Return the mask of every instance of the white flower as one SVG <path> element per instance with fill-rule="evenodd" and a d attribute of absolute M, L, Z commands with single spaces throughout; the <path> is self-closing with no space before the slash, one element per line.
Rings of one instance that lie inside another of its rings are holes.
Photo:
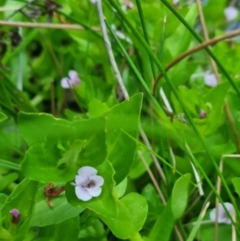
<path fill-rule="evenodd" d="M 218 218 L 217 222 L 220 223 L 232 224 L 231 223 L 231 221 L 224 209 L 222 204 L 219 203 L 218 208 Z M 234 208 L 232 204 L 231 203 L 225 202 L 224 204 L 231 215 L 232 217 L 234 214 Z M 214 208 L 210 213 L 210 220 L 214 221 L 215 223 L 216 219 L 216 208 Z"/>
<path fill-rule="evenodd" d="M 179 2 L 179 0 L 173 0 L 172 3 L 173 5 L 177 5 Z"/>
<path fill-rule="evenodd" d="M 78 85 L 76 86 L 80 85 L 80 80 L 78 76 L 78 73 L 76 71 L 72 70 L 70 70 L 68 74 L 69 75 L 69 79 L 68 77 L 63 78 L 61 81 L 61 87 L 65 89 L 70 89 L 72 85 Z"/>
<path fill-rule="evenodd" d="M 101 187 L 104 183 L 104 181 L 103 177 L 96 175 L 98 171 L 94 168 L 89 166 L 83 166 L 85 167 L 81 167 L 78 171 L 78 173 L 75 178 L 75 183 L 71 184 L 75 186 L 75 191 L 76 195 L 80 200 L 85 201 L 92 199 L 92 197 L 96 197 L 100 195 L 102 191 Z"/>
<path fill-rule="evenodd" d="M 235 7 L 231 6 L 227 6 L 229 7 L 225 8 L 224 13 L 227 21 L 231 21 L 235 19 L 238 15 L 238 11 Z"/>
<path fill-rule="evenodd" d="M 94 4 L 98 1 L 96 0 L 90 0 L 91 3 Z"/>
<path fill-rule="evenodd" d="M 216 74 L 210 74 L 208 73 L 204 75 L 204 80 L 206 85 L 210 87 L 214 87 L 218 84 L 217 79 L 215 75 Z"/>

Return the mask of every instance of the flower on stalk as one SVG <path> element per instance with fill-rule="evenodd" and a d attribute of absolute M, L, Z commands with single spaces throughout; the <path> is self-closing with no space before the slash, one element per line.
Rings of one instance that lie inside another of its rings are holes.
<path fill-rule="evenodd" d="M 69 89 L 74 85 L 75 85 L 79 86 L 80 84 L 80 80 L 78 76 L 78 73 L 76 71 L 72 70 L 70 70 L 68 74 L 69 77 L 66 77 L 61 80 L 61 87 L 65 89 Z"/>
<path fill-rule="evenodd" d="M 81 167 L 78 171 L 78 173 L 75 178 L 75 183 L 72 183 L 73 186 L 75 186 L 75 191 L 76 195 L 80 200 L 85 201 L 92 199 L 92 197 L 96 197 L 100 195 L 102 191 L 102 190 L 101 186 L 104 184 L 104 180 L 102 176 L 96 175 L 98 171 L 94 168 L 89 166 L 83 166 L 85 167 Z"/>
<path fill-rule="evenodd" d="M 12 218 L 11 222 L 15 224 L 18 224 L 20 220 L 20 215 L 21 217 L 19 210 L 17 209 L 12 209 L 10 212 L 11 216 L 12 214 Z"/>
<path fill-rule="evenodd" d="M 218 208 L 218 217 L 217 222 L 220 223 L 231 224 L 231 220 L 228 216 L 224 209 L 222 204 L 219 203 Z M 224 203 L 224 204 L 231 215 L 232 217 L 234 213 L 234 208 L 232 204 L 227 202 Z M 214 208 L 210 213 L 210 220 L 214 221 L 215 223 L 216 219 L 216 208 Z"/>

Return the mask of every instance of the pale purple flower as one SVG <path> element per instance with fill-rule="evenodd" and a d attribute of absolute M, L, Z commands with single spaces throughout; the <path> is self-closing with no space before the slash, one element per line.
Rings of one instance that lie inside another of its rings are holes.
<path fill-rule="evenodd" d="M 12 209 L 10 212 L 11 216 L 12 214 L 12 218 L 11 222 L 15 224 L 18 224 L 20 220 L 20 215 L 21 217 L 19 210 L 17 209 Z"/>
<path fill-rule="evenodd" d="M 132 1 L 128 0 L 124 0 L 124 4 L 127 9 L 133 9 L 134 7 L 134 5 Z"/>
<path fill-rule="evenodd" d="M 231 224 L 231 221 L 224 209 L 222 204 L 219 203 L 218 208 L 218 217 L 217 222 L 220 223 Z M 227 202 L 224 203 L 224 204 L 231 215 L 232 217 L 234 214 L 234 208 L 232 204 Z M 210 213 L 210 220 L 214 221 L 215 223 L 216 219 L 216 208 L 214 208 Z"/>
<path fill-rule="evenodd" d="M 173 5 L 177 5 L 179 2 L 179 0 L 173 0 L 172 3 Z"/>
<path fill-rule="evenodd" d="M 238 9 L 236 9 L 236 8 L 232 6 L 227 6 L 229 7 L 225 8 L 224 13 L 227 21 L 231 21 L 235 19 L 238 15 Z"/>
<path fill-rule="evenodd" d="M 75 191 L 76 195 L 80 200 L 85 201 L 92 199 L 92 197 L 96 197 L 100 195 L 102 191 L 101 187 L 104 183 L 104 181 L 103 177 L 96 175 L 98 171 L 94 168 L 89 166 L 83 166 L 85 167 L 81 167 L 78 171 L 78 173 L 75 178 L 75 183 L 71 184 L 75 186 Z"/>
<path fill-rule="evenodd" d="M 75 85 L 79 86 L 80 84 L 80 80 L 78 76 L 78 73 L 76 71 L 72 70 L 70 70 L 68 74 L 69 77 L 66 77 L 61 80 L 61 87 L 65 89 L 69 89 L 73 86 L 71 85 Z"/>
<path fill-rule="evenodd" d="M 201 109 L 200 110 L 199 115 L 200 119 L 205 119 L 207 115 L 205 110 Z"/>
<path fill-rule="evenodd" d="M 212 74 L 206 73 L 204 76 L 204 81 L 207 86 L 211 87 L 215 87 L 218 83 L 217 79 L 215 75 L 216 74 Z"/>

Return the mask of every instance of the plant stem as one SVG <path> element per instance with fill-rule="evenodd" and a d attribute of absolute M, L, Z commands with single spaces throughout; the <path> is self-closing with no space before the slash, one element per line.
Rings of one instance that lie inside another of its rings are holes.
<path fill-rule="evenodd" d="M 54 29 L 71 30 L 85 30 L 85 27 L 81 26 L 77 24 L 57 24 L 39 23 L 35 22 L 35 23 L 30 22 L 12 21 L 6 21 L 0 20 L 0 25 L 5 26 L 21 27 L 32 28 L 39 28 Z M 99 31 L 100 31 L 100 29 L 96 27 L 93 27 L 92 30 Z"/>

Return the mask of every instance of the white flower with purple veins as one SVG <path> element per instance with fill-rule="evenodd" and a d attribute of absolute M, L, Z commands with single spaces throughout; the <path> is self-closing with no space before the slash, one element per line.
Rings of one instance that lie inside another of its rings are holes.
<path fill-rule="evenodd" d="M 98 171 L 94 168 L 89 166 L 83 166 L 85 167 L 81 167 L 78 171 L 78 173 L 75 178 L 75 183 L 71 184 L 75 186 L 75 191 L 76 195 L 80 200 L 85 201 L 92 199 L 92 197 L 96 197 L 100 195 L 102 191 L 101 187 L 104 183 L 104 181 L 103 177 L 96 175 Z"/>
<path fill-rule="evenodd" d="M 65 89 L 69 89 L 74 85 L 75 85 L 79 86 L 80 84 L 80 80 L 78 76 L 78 73 L 76 71 L 72 70 L 70 70 L 68 74 L 69 77 L 66 77 L 61 80 L 61 87 Z"/>
<path fill-rule="evenodd" d="M 228 216 L 224 209 L 222 204 L 219 203 L 218 208 L 218 215 L 217 222 L 220 223 L 231 224 L 231 220 Z M 224 203 L 224 204 L 231 215 L 232 217 L 234 214 L 234 208 L 232 204 L 227 202 Z M 216 219 L 216 208 L 214 208 L 210 213 L 210 220 L 214 221 L 215 223 Z"/>

